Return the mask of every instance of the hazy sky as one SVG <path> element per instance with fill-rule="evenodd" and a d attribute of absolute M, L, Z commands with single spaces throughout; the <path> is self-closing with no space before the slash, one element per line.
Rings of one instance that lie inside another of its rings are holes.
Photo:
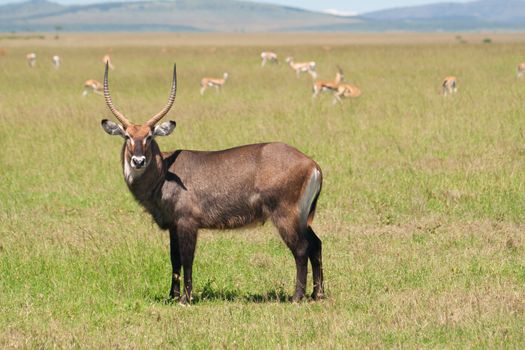
<path fill-rule="evenodd" d="M 264 2 L 303 8 L 313 10 L 321 11 L 329 9 L 336 10 L 341 13 L 348 14 L 362 13 L 387 8 L 420 5 L 439 2 L 467 2 L 473 0 L 246 0 L 249 1 Z M 64 4 L 77 4 L 98 3 L 110 1 L 127 1 L 125 0 L 48 0 Z M 28 0 L 0 0 L 0 4 L 26 1 Z"/>

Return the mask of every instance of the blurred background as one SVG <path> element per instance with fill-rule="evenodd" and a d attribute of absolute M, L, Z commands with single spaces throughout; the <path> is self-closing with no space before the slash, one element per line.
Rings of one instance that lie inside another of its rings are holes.
<path fill-rule="evenodd" d="M 469 1 L 461 0 L 442 2 L 438 0 L 403 0 L 391 1 L 383 0 L 361 1 L 332 0 L 328 1 L 271 0 L 246 1 L 228 0 L 127 1 L 81 0 L 36 0 L 24 1 L 0 0 L 0 31 L 8 32 L 19 31 L 171 31 L 198 32 L 277 32 L 384 31 L 478 31 L 482 30 L 519 31 L 525 29 L 525 0 L 487 0 Z"/>

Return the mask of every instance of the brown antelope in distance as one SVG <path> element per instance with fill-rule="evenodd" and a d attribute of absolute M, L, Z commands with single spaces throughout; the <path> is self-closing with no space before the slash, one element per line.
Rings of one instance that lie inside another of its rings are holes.
<path fill-rule="evenodd" d="M 215 78 L 205 77 L 201 79 L 200 86 L 201 86 L 200 90 L 200 94 L 203 95 L 205 91 L 208 87 L 215 87 L 217 92 L 220 91 L 228 78 L 228 74 L 226 71 L 223 75 L 223 78 Z"/>
<path fill-rule="evenodd" d="M 60 57 L 58 55 L 54 55 L 52 58 L 52 63 L 55 69 L 58 69 L 60 67 L 61 61 Z"/>
<path fill-rule="evenodd" d="M 448 76 L 443 80 L 442 85 L 442 91 L 444 96 L 446 96 L 449 94 L 458 92 L 457 91 L 457 78 L 453 76 Z"/>
<path fill-rule="evenodd" d="M 522 78 L 525 74 L 525 62 L 521 63 L 520 63 L 517 68 L 517 76 L 518 78 Z"/>
<path fill-rule="evenodd" d="M 349 83 L 338 84 L 337 90 L 334 93 L 334 97 L 333 104 L 339 103 L 343 102 L 341 98 L 355 98 L 360 97 L 362 93 L 360 89 L 354 85 Z"/>
<path fill-rule="evenodd" d="M 5 56 L 7 52 L 4 48 L 0 48 L 0 56 Z"/>
<path fill-rule="evenodd" d="M 112 70 L 114 70 L 114 65 L 113 67 L 111 56 L 107 54 L 105 55 L 104 55 L 102 59 L 103 63 L 109 65 L 109 68 Z"/>
<path fill-rule="evenodd" d="M 36 54 L 33 52 L 26 54 L 26 59 L 27 63 L 30 68 L 34 68 L 36 65 Z"/>
<path fill-rule="evenodd" d="M 296 76 L 299 78 L 301 73 L 308 73 L 312 76 L 313 80 L 317 78 L 316 68 L 316 64 L 314 61 L 306 62 L 295 63 L 293 57 L 288 57 L 287 56 L 286 61 L 290 66 L 296 72 Z"/>
<path fill-rule="evenodd" d="M 266 51 L 268 52 L 262 52 L 261 55 L 262 63 L 261 61 L 261 66 L 265 66 L 267 62 L 274 63 L 278 64 L 278 58 L 276 53 Z"/>
<path fill-rule="evenodd" d="M 84 82 L 84 85 L 83 96 L 87 96 L 89 92 L 101 95 L 103 90 L 103 84 L 98 81 L 93 79 L 89 79 Z"/>
<path fill-rule="evenodd" d="M 333 92 L 337 91 L 339 84 L 341 84 L 342 83 L 344 79 L 344 75 L 342 70 L 341 67 L 337 66 L 338 71 L 337 72 L 334 80 L 332 81 L 327 81 L 319 80 L 315 81 L 314 85 L 313 86 L 313 96 L 311 97 L 315 98 L 322 92 Z"/>
<path fill-rule="evenodd" d="M 169 230 L 172 281 L 169 298 L 179 298 L 182 304 L 191 303 L 192 281 L 192 268 L 197 238 L 198 229 L 233 229 L 270 220 L 277 228 L 280 235 L 291 251 L 295 259 L 297 274 L 293 301 L 299 301 L 305 294 L 308 264 L 310 260 L 313 272 L 313 299 L 323 298 L 323 279 L 321 242 L 311 227 L 322 182 L 322 173 L 317 163 L 296 149 L 283 143 L 266 143 L 245 145 L 225 150 L 211 151 L 178 150 L 170 152 L 161 152 L 155 137 L 170 135 L 177 124 L 173 120 L 158 124 L 171 108 L 176 97 L 176 69 L 174 65 L 173 84 L 167 105 L 159 112 L 142 125 L 132 123 L 113 106 L 108 85 L 108 66 L 106 65 L 104 83 L 104 94 L 107 105 L 121 125 L 105 119 L 100 123 L 107 134 L 120 136 L 125 140 L 121 152 L 121 162 L 125 182 L 135 198 L 151 215 L 161 229 Z M 182 265 L 184 287 L 182 298 L 180 291 L 180 273 Z"/>

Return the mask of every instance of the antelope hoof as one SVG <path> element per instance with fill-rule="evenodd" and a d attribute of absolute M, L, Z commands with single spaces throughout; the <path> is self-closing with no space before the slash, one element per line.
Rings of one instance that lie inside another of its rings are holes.
<path fill-rule="evenodd" d="M 293 297 L 292 298 L 292 303 L 298 303 L 302 301 L 304 297 L 304 294 L 302 293 L 295 293 Z"/>
<path fill-rule="evenodd" d="M 176 301 L 180 300 L 180 292 L 170 291 L 168 299 L 170 300 L 168 301 Z"/>
<path fill-rule="evenodd" d="M 324 292 L 320 291 L 315 291 L 311 294 L 311 298 L 314 300 L 320 300 L 325 299 L 325 295 Z"/>
<path fill-rule="evenodd" d="M 188 295 L 182 295 L 184 296 L 180 297 L 179 304 L 182 306 L 190 306 L 191 304 L 191 299 L 193 298 L 186 296 Z"/>

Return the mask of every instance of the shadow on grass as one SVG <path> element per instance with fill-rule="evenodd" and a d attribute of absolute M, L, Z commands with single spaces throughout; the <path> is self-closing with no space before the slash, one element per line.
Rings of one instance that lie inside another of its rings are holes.
<path fill-rule="evenodd" d="M 287 303 L 291 302 L 291 296 L 287 295 L 282 289 L 274 289 L 262 294 L 256 293 L 243 293 L 238 290 L 231 290 L 218 288 L 214 288 L 208 285 L 206 285 L 203 290 L 194 292 L 192 298 L 192 304 L 197 304 L 202 302 L 217 301 L 239 302 L 254 303 Z M 165 304 L 166 305 L 179 303 L 178 301 L 169 299 L 167 296 L 156 295 L 152 296 L 150 295 L 145 297 L 157 303 Z"/>

